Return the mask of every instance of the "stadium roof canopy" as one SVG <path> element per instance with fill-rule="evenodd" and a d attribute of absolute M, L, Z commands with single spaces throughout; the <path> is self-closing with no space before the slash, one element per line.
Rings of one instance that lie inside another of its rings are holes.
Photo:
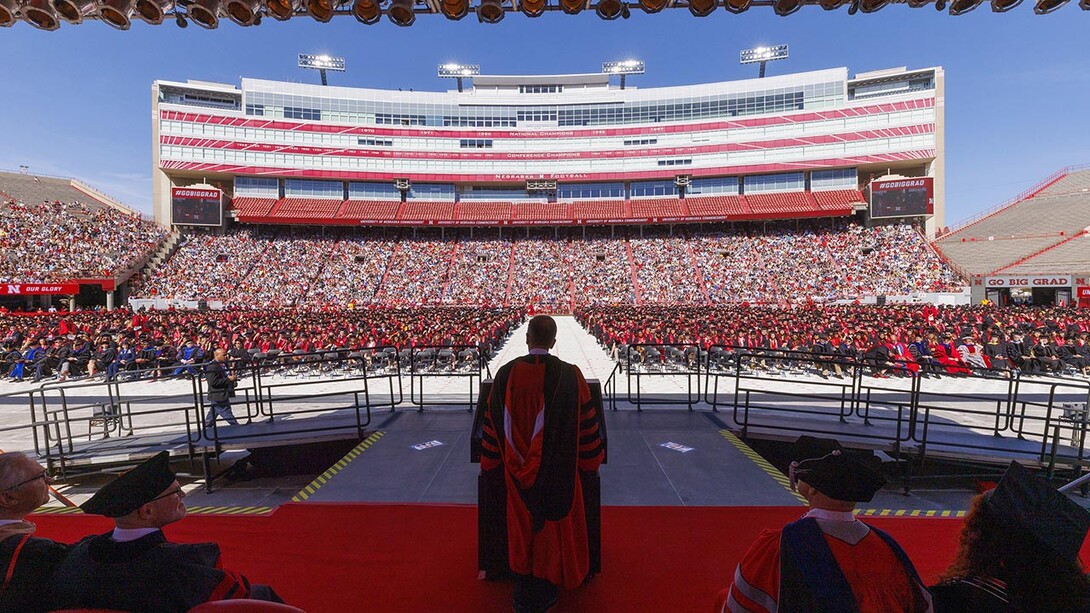
<path fill-rule="evenodd" d="M 826 10 L 847 10 L 849 14 L 873 12 L 897 2 L 915 8 L 933 7 L 957 16 L 971 11 L 984 4 L 982 0 L 609 0 L 0 0 L 0 27 L 12 25 L 21 20 L 41 29 L 55 30 L 64 22 L 79 24 L 86 20 L 101 20 L 116 28 L 128 29 L 135 18 L 156 25 L 171 19 L 184 28 L 191 21 L 205 28 L 217 28 L 221 20 L 228 19 L 242 26 L 259 25 L 264 17 L 284 20 L 307 16 L 326 23 L 336 16 L 353 16 L 363 24 L 375 24 L 385 14 L 390 21 L 399 26 L 411 26 L 419 14 L 441 14 L 452 20 L 461 19 L 474 12 L 480 22 L 496 23 L 512 12 L 520 12 L 529 17 L 537 17 L 548 11 L 562 11 L 570 15 L 591 10 L 604 20 L 627 18 L 636 10 L 654 13 L 667 9 L 688 9 L 694 16 L 703 17 L 722 9 L 734 13 L 770 8 L 778 15 L 790 15 L 806 5 L 819 6 Z M 1072 0 L 1032 0 L 1034 13 L 1046 14 L 1061 8 Z M 1019 7 L 1023 0 L 990 0 L 991 10 L 1003 12 Z M 1079 7 L 1090 11 L 1090 0 L 1080 0 Z"/>

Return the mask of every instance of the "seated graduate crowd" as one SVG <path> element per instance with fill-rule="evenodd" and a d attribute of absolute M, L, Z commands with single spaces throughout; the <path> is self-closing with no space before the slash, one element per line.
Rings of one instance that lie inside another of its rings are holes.
<path fill-rule="evenodd" d="M 1024 374 L 1071 374 L 1090 377 L 1090 312 L 1067 308 L 906 305 L 810 305 L 789 309 L 759 306 L 688 307 L 684 306 L 592 307 L 579 308 L 574 315 L 613 356 L 622 361 L 645 361 L 648 351 L 640 345 L 693 345 L 692 350 L 678 353 L 689 367 L 701 355 L 704 366 L 730 367 L 739 351 L 751 354 L 744 366 L 768 370 L 813 368 L 821 376 L 846 374 L 837 360 L 862 362 L 874 376 L 931 376 L 1014 371 Z M 807 365 L 791 358 L 791 351 L 815 353 L 829 360 Z"/>
<path fill-rule="evenodd" d="M 309 230 L 236 228 L 223 235 L 189 235 L 171 258 L 136 285 L 135 298 L 203 299 L 232 305 L 313 306 L 454 304 L 459 305 L 528 305 L 562 311 L 584 304 L 705 304 L 853 299 L 870 295 L 958 290 L 962 285 L 914 227 L 901 225 L 866 228 L 848 222 L 825 220 L 709 225 L 707 229 L 653 226 L 638 228 L 483 229 L 442 231 L 434 228 L 411 230 L 377 229 L 329 230 L 319 234 Z M 531 286 L 525 279 L 550 280 Z"/>
<path fill-rule="evenodd" d="M 107 206 L 94 207 L 78 202 L 64 203 L 55 201 L 30 204 L 14 201 L 0 202 L 0 282 L 46 282 L 73 279 L 111 277 L 130 268 L 159 245 L 166 236 L 166 232 L 156 224 Z"/>
<path fill-rule="evenodd" d="M 164 378 L 199 374 L 199 365 L 212 361 L 213 351 L 218 348 L 230 349 L 232 362 L 246 362 L 274 350 L 280 354 L 336 352 L 343 359 L 349 350 L 430 345 L 464 345 L 476 348 L 486 359 L 522 320 L 523 311 L 510 308 L 426 307 L 410 309 L 390 308 L 319 310 L 297 310 L 279 309 L 211 311 L 93 311 L 56 314 L 0 314 L 0 377 L 7 381 L 36 381 L 56 377 L 60 380 L 84 376 Z"/>

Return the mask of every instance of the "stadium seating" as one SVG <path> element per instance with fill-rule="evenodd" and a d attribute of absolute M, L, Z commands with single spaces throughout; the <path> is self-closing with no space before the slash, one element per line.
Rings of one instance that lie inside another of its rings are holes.
<path fill-rule="evenodd" d="M 1069 274 L 1074 271 L 1081 271 L 1090 270 L 1090 233 L 1082 232 L 1068 238 L 1014 264 L 999 270 L 1004 274 Z"/>
<path fill-rule="evenodd" d="M 263 217 L 269 215 L 273 208 L 277 203 L 278 199 L 268 198 L 238 197 L 232 199 L 230 206 L 231 209 L 235 210 L 240 218 L 249 217 Z"/>
<path fill-rule="evenodd" d="M 343 218 L 352 219 L 381 220 L 395 220 L 402 202 L 391 200 L 348 200 L 344 204 L 339 215 Z"/>
<path fill-rule="evenodd" d="M 514 204 L 512 219 L 523 221 L 565 221 L 573 218 L 571 203 L 520 202 L 519 202 Z"/>
<path fill-rule="evenodd" d="M 737 226 L 733 232 L 726 229 L 668 235 L 665 226 L 619 228 L 583 227 L 561 230 L 500 228 L 391 230 L 369 229 L 321 234 L 290 229 L 234 230 L 223 236 L 192 236 L 136 292 L 137 297 L 203 298 L 244 305 L 448 304 L 537 305 L 565 310 L 581 304 L 764 302 L 786 298 L 847 299 L 870 295 L 954 290 L 962 285 L 910 226 L 885 226 L 866 229 L 852 224 L 793 220 Z"/>
<path fill-rule="evenodd" d="M 1090 170 L 1065 176 L 1042 191 L 1036 196 L 1021 201 L 974 222 L 939 239 L 936 244 L 943 254 L 957 265 L 970 273 L 984 275 L 1008 266 L 1059 243 L 1090 226 L 1090 191 L 1071 191 L 1090 179 Z"/>
<path fill-rule="evenodd" d="M 456 204 L 454 208 L 454 219 L 464 221 L 506 221 L 511 218 L 513 206 L 511 202 L 463 201 Z"/>
<path fill-rule="evenodd" d="M 630 240 L 641 302 L 645 304 L 653 303 L 676 304 L 681 303 L 688 304 L 704 302 L 704 295 L 700 288 L 695 271 L 692 253 L 686 240 L 682 237 L 663 237 L 659 238 L 634 238 Z"/>
<path fill-rule="evenodd" d="M 624 219 L 628 217 L 624 200 L 594 200 L 590 201 L 573 201 L 573 218 L 579 220 L 597 220 Z"/>
<path fill-rule="evenodd" d="M 73 187 L 70 179 L 55 178 L 24 174 L 0 172 L 0 193 L 7 194 L 0 199 L 10 199 L 29 204 L 35 204 L 45 202 L 82 202 L 94 210 L 105 205 L 96 201 L 85 193 Z"/>
<path fill-rule="evenodd" d="M 695 217 L 708 217 L 725 218 L 731 216 L 740 216 L 753 214 L 744 197 L 736 195 L 727 195 L 725 196 L 697 196 L 685 198 L 685 204 L 688 208 L 691 215 Z"/>
<path fill-rule="evenodd" d="M 816 191 L 811 194 L 820 209 L 825 211 L 852 210 L 855 204 L 866 204 L 866 199 L 860 191 L 854 190 L 844 190 Z"/>
<path fill-rule="evenodd" d="M 1048 196 L 1083 192 L 1090 191 L 1090 169 L 1086 169 L 1068 173 L 1039 191 L 1034 196 Z"/>
<path fill-rule="evenodd" d="M 647 199 L 634 199 L 629 202 L 632 210 L 632 217 L 639 219 L 642 218 L 681 218 L 686 217 L 681 200 L 674 198 L 651 198 Z"/>
<path fill-rule="evenodd" d="M 806 192 L 786 192 L 784 193 L 760 194 L 746 194 L 745 199 L 753 213 L 758 215 L 787 213 L 791 214 L 810 213 L 817 209 L 816 204 L 811 200 Z"/>
<path fill-rule="evenodd" d="M 113 279 L 130 275 L 158 249 L 168 235 L 164 229 L 132 212 L 96 201 L 72 187 L 70 181 L 0 172 L 4 190 L 0 198 L 0 281 L 19 281 L 24 282 Z"/>
<path fill-rule="evenodd" d="M 271 212 L 270 216 L 275 217 L 307 219 L 331 219 L 335 217 L 342 205 L 342 200 L 326 199 L 316 199 L 284 198 Z"/>
<path fill-rule="evenodd" d="M 503 305 L 512 272 L 511 267 L 512 250 L 510 242 L 496 239 L 479 240 L 462 240 L 458 245 L 456 254 L 451 262 L 448 278 L 443 296 L 443 302 L 451 304 L 489 304 L 498 306 Z"/>
<path fill-rule="evenodd" d="M 453 217 L 454 202 L 408 201 L 403 204 L 401 211 L 400 219 L 404 220 L 419 221 L 430 221 L 451 220 Z"/>

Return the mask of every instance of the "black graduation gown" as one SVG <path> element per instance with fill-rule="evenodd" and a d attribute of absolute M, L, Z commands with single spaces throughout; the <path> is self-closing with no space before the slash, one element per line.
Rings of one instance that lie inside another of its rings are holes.
<path fill-rule="evenodd" d="M 135 613 L 183 613 L 203 602 L 239 598 L 250 598 L 280 601 L 267 586 L 253 586 L 240 574 L 219 568 L 220 549 L 215 543 L 189 544 L 170 544 L 161 530 L 132 541 L 116 542 L 111 539 L 112 532 L 88 537 L 77 543 L 57 572 L 53 585 L 54 607 L 59 608 L 99 608 L 123 610 Z"/>
<path fill-rule="evenodd" d="M 15 534 L 0 541 L 0 572 L 6 578 L 9 572 L 11 577 L 0 592 L 0 613 L 35 613 L 52 609 L 49 591 L 54 573 L 69 551 L 70 546 L 47 539 L 30 537 L 23 543 L 25 535 Z M 18 548 L 19 552 L 13 563 L 13 555 Z"/>

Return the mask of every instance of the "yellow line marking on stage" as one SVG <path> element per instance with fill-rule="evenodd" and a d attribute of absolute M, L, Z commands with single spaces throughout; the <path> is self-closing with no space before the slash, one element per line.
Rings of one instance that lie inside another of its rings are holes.
<path fill-rule="evenodd" d="M 792 491 L 790 487 L 790 482 L 787 476 L 782 473 L 739 438 L 732 431 L 725 429 L 718 431 L 728 442 L 781 485 L 792 495 L 798 500 L 805 504 L 806 500 L 797 492 Z"/>
<path fill-rule="evenodd" d="M 357 457 L 365 450 L 376 443 L 385 433 L 381 431 L 377 431 L 370 435 L 324 472 L 318 476 L 292 498 L 292 502 L 301 502 L 306 500 L 340 471 L 344 469 L 349 463 Z"/>
<path fill-rule="evenodd" d="M 271 513 L 272 507 L 257 506 L 247 507 L 229 507 L 225 506 L 209 507 L 196 506 L 187 508 L 187 514 L 194 515 L 259 515 Z M 35 510 L 33 514 L 46 515 L 54 515 L 83 514 L 82 510 L 77 507 L 57 507 L 47 506 Z"/>
<path fill-rule="evenodd" d="M 875 516 L 914 517 L 925 518 L 944 517 L 948 518 L 952 517 L 963 518 L 966 516 L 967 512 L 963 510 L 941 510 L 884 509 L 876 508 L 858 509 L 854 509 L 855 515 L 871 517 Z"/>

